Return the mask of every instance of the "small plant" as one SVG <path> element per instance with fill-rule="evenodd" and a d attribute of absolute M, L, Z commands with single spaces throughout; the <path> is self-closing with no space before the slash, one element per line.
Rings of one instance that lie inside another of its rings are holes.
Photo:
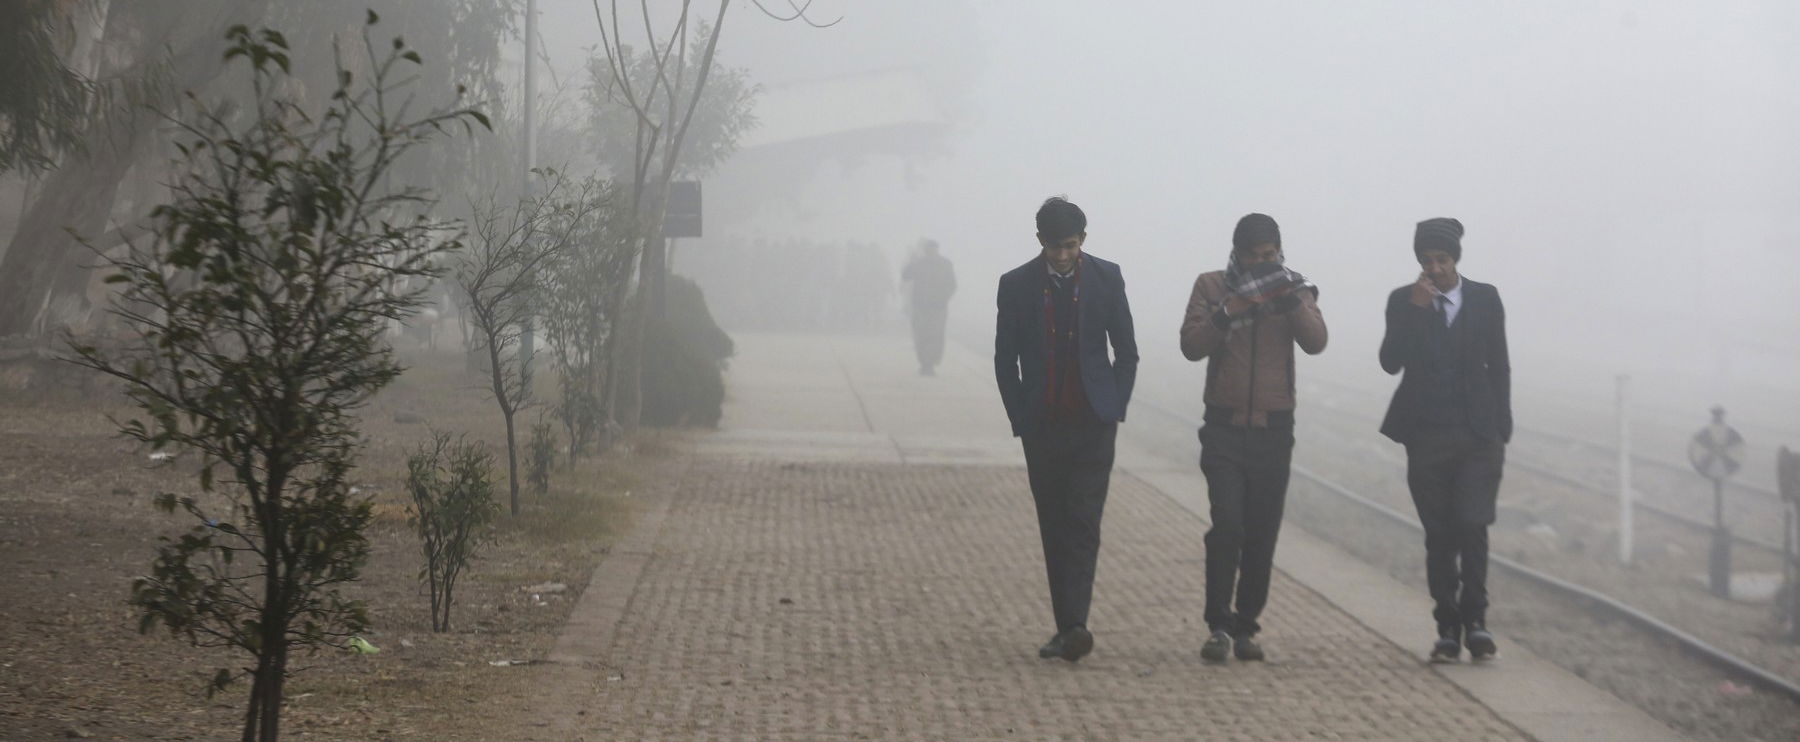
<path fill-rule="evenodd" d="M 552 425 L 546 421 L 540 421 L 533 426 L 531 439 L 528 448 L 528 482 L 537 494 L 542 495 L 548 491 L 551 470 L 555 462 L 556 448 L 555 434 Z"/>
<path fill-rule="evenodd" d="M 493 457 L 481 443 L 439 432 L 428 447 L 423 447 L 408 458 L 407 489 L 413 500 L 409 522 L 418 532 L 425 563 L 419 576 L 429 587 L 434 632 L 448 631 L 456 583 L 473 559 L 479 547 L 493 540 L 493 523 L 498 513 L 492 482 Z"/>

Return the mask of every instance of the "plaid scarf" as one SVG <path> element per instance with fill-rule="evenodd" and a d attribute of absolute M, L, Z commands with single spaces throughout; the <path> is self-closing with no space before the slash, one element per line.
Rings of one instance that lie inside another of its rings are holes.
<path fill-rule="evenodd" d="M 1298 272 L 1285 268 L 1285 256 L 1278 257 L 1276 262 L 1259 264 L 1262 268 L 1241 266 L 1234 250 L 1230 256 L 1225 272 L 1225 281 L 1229 290 L 1235 295 L 1252 300 L 1267 296 L 1292 285 L 1294 290 L 1311 289 L 1317 295 L 1318 288 Z M 1231 316 L 1229 328 L 1234 329 L 1251 324 L 1257 318 L 1274 312 L 1271 301 L 1256 301 L 1247 311 Z"/>

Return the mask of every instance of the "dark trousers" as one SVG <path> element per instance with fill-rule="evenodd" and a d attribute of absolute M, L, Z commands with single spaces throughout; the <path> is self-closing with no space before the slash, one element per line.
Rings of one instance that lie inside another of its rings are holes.
<path fill-rule="evenodd" d="M 1117 423 L 1044 423 L 1037 431 L 1023 437 L 1029 480 L 1036 507 L 1057 631 L 1087 624 L 1100 538 L 1101 521 L 1114 457 Z"/>
<path fill-rule="evenodd" d="M 1207 481 L 1212 524 L 1206 535 L 1206 594 L 1204 618 L 1210 631 L 1223 630 L 1238 636 L 1250 636 L 1261 630 L 1257 620 L 1266 605 L 1277 538 L 1283 514 L 1294 438 L 1291 424 L 1265 428 L 1245 427 L 1209 422 L 1198 431 L 1201 444 L 1200 466 Z"/>
<path fill-rule="evenodd" d="M 924 304 L 914 306 L 911 315 L 913 338 L 917 357 L 921 368 L 933 368 L 942 360 L 945 342 L 945 331 L 947 320 L 947 304 Z"/>
<path fill-rule="evenodd" d="M 1407 446 L 1409 488 L 1425 533 L 1426 561 L 1429 590 L 1435 604 L 1433 615 L 1441 628 L 1472 623 L 1484 623 L 1487 606 L 1488 526 L 1494 522 L 1497 494 L 1504 462 L 1504 445 L 1498 441 L 1479 438 L 1465 426 L 1441 426 L 1419 434 Z"/>

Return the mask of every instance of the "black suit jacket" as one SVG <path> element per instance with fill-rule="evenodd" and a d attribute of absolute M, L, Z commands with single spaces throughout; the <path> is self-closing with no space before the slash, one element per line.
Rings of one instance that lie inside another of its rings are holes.
<path fill-rule="evenodd" d="M 1476 436 L 1505 443 L 1511 439 L 1513 421 L 1510 403 L 1510 365 L 1505 329 L 1504 307 L 1495 286 L 1464 279 L 1462 290 L 1464 304 L 1449 330 L 1458 335 L 1460 352 L 1456 360 L 1466 387 L 1464 401 L 1469 423 Z M 1380 432 L 1405 445 L 1420 428 L 1425 389 L 1420 379 L 1426 362 L 1428 323 L 1436 320 L 1436 312 L 1410 303 L 1410 285 L 1393 290 L 1388 299 L 1386 310 L 1386 330 L 1379 352 L 1381 367 L 1391 375 L 1405 372 L 1390 404 Z"/>
<path fill-rule="evenodd" d="M 1134 384 L 1139 357 L 1123 278 L 1118 265 L 1084 253 L 1081 258 L 1077 337 L 1079 366 L 1083 389 L 1097 418 L 1104 421 L 1123 421 Z M 1034 431 L 1047 412 L 1044 289 L 1049 273 L 1042 255 L 1001 276 L 998 287 L 994 366 L 1000 393 L 1016 437 Z M 1112 349 L 1111 360 L 1106 349 L 1109 340 Z"/>

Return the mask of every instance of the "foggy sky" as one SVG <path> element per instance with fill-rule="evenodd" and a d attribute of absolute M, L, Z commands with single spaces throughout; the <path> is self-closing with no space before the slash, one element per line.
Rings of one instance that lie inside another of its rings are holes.
<path fill-rule="evenodd" d="M 920 235 L 934 236 L 957 264 L 964 288 L 952 310 L 964 325 L 991 333 L 993 279 L 1036 253 L 1030 216 L 1044 196 L 1065 193 L 1090 214 L 1089 250 L 1124 266 L 1146 360 L 1178 358 L 1174 329 L 1195 274 L 1223 266 L 1236 218 L 1260 210 L 1281 221 L 1290 265 L 1318 282 L 1334 341 L 1316 367 L 1386 385 L 1373 361 L 1386 292 L 1417 277 L 1409 243 L 1415 221 L 1453 215 L 1466 223 L 1464 275 L 1498 285 L 1506 299 L 1519 383 L 1595 395 L 1609 390 L 1613 373 L 1635 373 L 1670 410 L 1692 409 L 1704 397 L 1762 411 L 1787 431 L 1800 428 L 1800 302 L 1785 285 L 1800 266 L 1800 77 L 1800 9 L 1783 2 L 1283 2 L 1250 4 L 1049 0 L 817 0 L 812 17 L 845 20 L 829 30 L 776 22 L 740 2 L 728 20 L 720 56 L 766 85 L 888 68 L 916 68 L 945 82 L 955 127 L 946 155 L 911 163 L 875 158 L 820 170 L 796 197 L 805 210 L 769 210 L 746 224 L 708 225 L 719 233 L 877 240 L 897 250 Z M 561 56 L 598 41 L 589 2 L 543 0 L 550 49 Z"/>

